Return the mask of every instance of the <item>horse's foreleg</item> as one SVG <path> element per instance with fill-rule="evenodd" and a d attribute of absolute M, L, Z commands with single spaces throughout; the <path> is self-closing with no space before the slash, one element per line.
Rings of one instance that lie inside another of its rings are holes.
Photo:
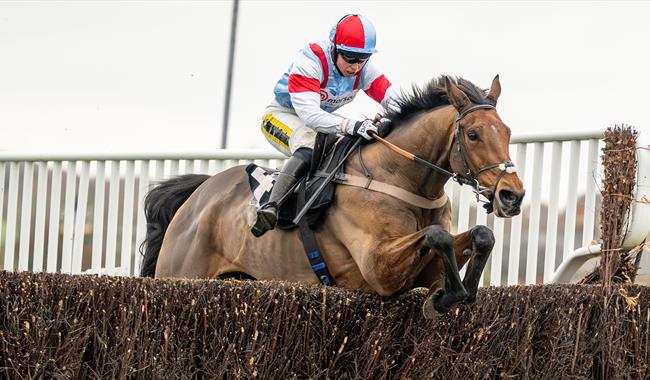
<path fill-rule="evenodd" d="M 447 311 L 455 304 L 466 299 L 468 294 L 463 283 L 461 282 L 455 255 L 454 254 L 454 238 L 450 233 L 439 226 L 429 226 L 426 236 L 426 245 L 441 256 L 443 262 L 445 274 L 445 284 L 444 288 L 436 289 L 430 289 L 434 292 L 431 297 L 432 304 L 437 312 L 443 313 Z M 433 284 L 434 288 L 437 285 Z"/>
<path fill-rule="evenodd" d="M 468 231 L 454 237 L 454 249 L 456 253 L 456 258 L 458 262 L 458 267 L 462 267 L 467 261 L 467 269 L 463 280 L 463 284 L 468 293 L 465 303 L 475 302 L 479 281 L 495 242 L 494 236 L 491 230 L 485 226 L 480 225 L 474 227 Z"/>

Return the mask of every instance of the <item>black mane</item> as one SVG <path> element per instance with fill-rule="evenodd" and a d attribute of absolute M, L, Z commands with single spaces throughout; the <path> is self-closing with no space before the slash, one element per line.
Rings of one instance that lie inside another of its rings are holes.
<path fill-rule="evenodd" d="M 393 121 L 394 125 L 398 125 L 423 111 L 427 111 L 437 107 L 450 104 L 445 88 L 445 76 L 444 75 L 433 79 L 422 88 L 416 85 L 412 86 L 412 93 L 401 94 L 397 101 L 400 108 L 399 112 L 387 110 L 385 116 Z M 479 88 L 471 82 L 461 77 L 455 78 L 450 76 L 449 79 L 459 87 L 468 97 L 474 104 L 482 104 L 489 103 L 486 97 L 486 90 Z"/>

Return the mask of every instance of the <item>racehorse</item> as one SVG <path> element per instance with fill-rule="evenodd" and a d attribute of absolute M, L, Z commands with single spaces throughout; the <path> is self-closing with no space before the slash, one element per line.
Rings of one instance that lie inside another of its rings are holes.
<path fill-rule="evenodd" d="M 498 74 L 487 91 L 462 78 L 437 77 L 423 87 L 414 86 L 412 93 L 401 95 L 398 111 L 384 111 L 394 126 L 384 140 L 419 159 L 406 159 L 378 143 L 365 144 L 345 162 L 345 173 L 349 175 L 372 176 L 372 180 L 391 185 L 422 199 L 443 201 L 442 206 L 422 208 L 391 194 L 360 187 L 336 186 L 334 201 L 314 231 L 324 259 L 337 286 L 373 292 L 388 297 L 418 287 L 430 288 L 424 304 L 425 317 L 447 312 L 455 303 L 475 301 L 479 279 L 494 244 L 493 234 L 486 226 L 478 226 L 454 236 L 450 233 L 451 205 L 444 192 L 443 186 L 450 179 L 472 186 L 477 194 L 482 193 L 498 218 L 518 215 L 525 192 L 509 155 L 510 130 L 497 115 L 496 105 L 501 89 Z M 185 278 L 216 278 L 238 274 L 259 280 L 274 279 L 314 283 L 320 283 L 305 253 L 297 230 L 273 230 L 259 238 L 252 236 L 246 214 L 252 195 L 244 166 L 236 166 L 213 176 L 187 175 L 166 181 L 151 190 L 145 201 L 147 228 L 142 276 Z M 460 280 L 459 269 L 468 264 L 464 280 Z"/>

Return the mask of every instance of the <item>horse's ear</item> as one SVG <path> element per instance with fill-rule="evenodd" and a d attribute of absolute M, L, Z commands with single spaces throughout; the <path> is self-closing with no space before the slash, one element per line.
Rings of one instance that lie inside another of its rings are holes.
<path fill-rule="evenodd" d="M 458 88 L 450 79 L 449 77 L 445 76 L 445 83 L 446 89 L 450 103 L 456 108 L 459 112 L 465 108 L 470 105 L 470 101 L 463 91 Z"/>
<path fill-rule="evenodd" d="M 492 103 L 492 105 L 496 106 L 498 98 L 499 97 L 501 92 L 501 88 L 499 79 L 499 75 L 497 74 L 493 80 L 490 90 L 487 96 L 488 100 Z"/>

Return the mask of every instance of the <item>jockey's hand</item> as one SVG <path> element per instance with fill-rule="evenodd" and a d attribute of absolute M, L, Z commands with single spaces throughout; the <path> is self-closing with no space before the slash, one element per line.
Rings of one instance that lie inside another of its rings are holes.
<path fill-rule="evenodd" d="M 392 128 L 392 120 L 389 119 L 384 117 L 379 113 L 378 112 L 373 120 L 374 125 L 377 127 L 378 131 L 378 135 L 383 138 L 389 134 Z"/>
<path fill-rule="evenodd" d="M 372 134 L 378 132 L 377 128 L 374 124 L 373 120 L 367 119 L 365 120 L 356 122 L 350 134 L 354 136 L 355 135 L 361 136 L 368 140 L 372 140 Z"/>

